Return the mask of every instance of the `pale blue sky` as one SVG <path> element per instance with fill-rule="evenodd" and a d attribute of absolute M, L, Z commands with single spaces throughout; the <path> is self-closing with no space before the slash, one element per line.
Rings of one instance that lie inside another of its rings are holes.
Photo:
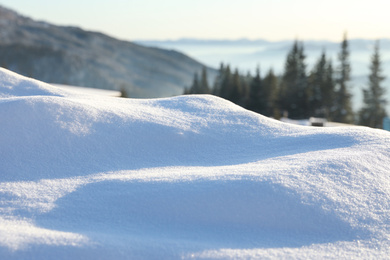
<path fill-rule="evenodd" d="M 184 37 L 222 39 L 235 39 L 240 38 L 276 40 L 291 39 L 297 38 L 302 40 L 313 39 L 324 39 L 336 41 L 340 41 L 344 31 L 348 32 L 348 38 L 367 38 L 371 39 L 390 38 L 390 0 L 328 0 L 324 1 L 306 0 L 137 0 L 60 0 L 0 0 L 0 4 L 27 16 L 59 25 L 70 25 L 79 26 L 87 30 L 100 31 L 119 38 L 128 40 L 145 39 L 176 39 Z"/>

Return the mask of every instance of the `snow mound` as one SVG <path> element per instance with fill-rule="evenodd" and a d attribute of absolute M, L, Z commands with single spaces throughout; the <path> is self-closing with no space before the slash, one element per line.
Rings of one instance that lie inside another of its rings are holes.
<path fill-rule="evenodd" d="M 389 254 L 390 180 L 390 133 L 362 127 L 342 128 L 318 128 L 290 125 L 250 112 L 220 98 L 206 95 L 140 100 L 76 94 L 0 69 L 0 257 L 5 258 L 19 258 L 30 257 L 43 259 L 62 258 L 137 259 L 164 258 L 269 258 L 358 257 L 385 258 Z"/>

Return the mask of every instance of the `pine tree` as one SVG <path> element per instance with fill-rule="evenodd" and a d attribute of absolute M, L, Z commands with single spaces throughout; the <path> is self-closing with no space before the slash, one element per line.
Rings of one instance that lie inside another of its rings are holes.
<path fill-rule="evenodd" d="M 260 69 L 261 68 L 257 67 L 256 72 L 256 74 L 252 79 L 250 83 L 249 90 L 248 104 L 247 107 L 251 110 L 258 113 L 262 113 L 264 109 L 263 107 L 265 107 L 265 103 L 261 101 L 262 97 L 262 82 L 260 73 Z"/>
<path fill-rule="evenodd" d="M 246 76 L 240 76 L 241 82 L 241 101 L 240 105 L 244 106 L 242 107 L 247 107 L 248 103 L 249 95 L 250 84 L 252 79 L 252 77 L 249 71 L 248 72 Z"/>
<path fill-rule="evenodd" d="M 309 77 L 308 86 L 309 91 L 308 91 L 310 114 L 311 116 L 320 117 L 321 115 L 323 105 L 322 104 L 323 99 L 322 96 L 322 92 L 323 86 L 325 82 L 326 60 L 326 55 L 324 51 L 320 58 L 315 65 L 314 69 L 311 72 Z"/>
<path fill-rule="evenodd" d="M 195 73 L 194 75 L 193 82 L 187 93 L 188 94 L 199 94 L 200 90 L 200 85 L 199 80 L 198 73 Z"/>
<path fill-rule="evenodd" d="M 286 60 L 285 66 L 285 70 L 282 78 L 281 89 L 281 95 L 280 104 L 283 110 L 288 112 L 289 117 L 299 119 L 307 117 L 308 113 L 307 90 L 307 80 L 306 71 L 305 56 L 304 51 L 303 44 L 299 44 L 298 41 L 295 41 L 293 47 L 289 53 Z"/>
<path fill-rule="evenodd" d="M 335 101 L 334 112 L 334 121 L 339 122 L 346 123 L 350 123 L 350 124 L 354 122 L 354 115 L 352 110 L 351 101 L 352 96 L 349 92 L 348 85 L 348 81 L 350 81 L 350 74 L 351 70 L 349 60 L 349 52 L 348 45 L 347 36 L 345 33 L 341 46 L 341 51 L 338 56 L 340 64 L 338 72 L 339 74 L 337 80 L 337 89 Z"/>
<path fill-rule="evenodd" d="M 191 87 L 189 89 L 185 88 L 183 95 L 190 94 L 210 94 L 211 92 L 209 87 L 207 75 L 207 71 L 205 67 L 202 68 L 201 80 L 199 81 L 198 73 L 195 73 Z"/>
<path fill-rule="evenodd" d="M 363 90 L 364 101 L 364 105 L 359 114 L 359 123 L 363 125 L 375 128 L 382 128 L 382 122 L 384 117 L 386 117 L 386 113 L 385 106 L 387 102 L 384 98 L 385 90 L 381 85 L 381 84 L 385 78 L 382 74 L 381 62 L 380 58 L 379 47 L 379 42 L 376 42 L 373 55 L 372 54 L 371 60 L 369 80 L 369 84 L 368 89 Z"/>
<path fill-rule="evenodd" d="M 235 71 L 233 74 L 230 88 L 227 99 L 231 101 L 236 104 L 240 104 L 243 98 L 242 94 L 242 92 L 243 94 L 241 82 L 242 84 L 240 73 L 239 75 L 238 69 L 235 69 Z"/>
<path fill-rule="evenodd" d="M 280 113 L 279 109 L 277 105 L 278 89 L 278 79 L 275 75 L 272 68 L 269 71 L 262 81 L 262 84 L 264 91 L 263 90 L 264 95 L 265 109 L 263 113 L 263 115 L 276 118 L 279 119 L 280 117 Z"/>
<path fill-rule="evenodd" d="M 324 116 L 324 117 L 330 121 L 333 121 L 333 111 L 335 100 L 335 87 L 334 72 L 332 62 L 332 60 L 329 60 L 328 63 L 326 70 L 325 82 L 323 92 L 322 90 L 323 96 Z"/>
<path fill-rule="evenodd" d="M 212 94 L 216 96 L 220 96 L 221 95 L 221 91 L 222 83 L 225 71 L 225 68 L 223 63 L 221 63 L 219 68 L 218 73 L 215 79 L 212 91 Z"/>
<path fill-rule="evenodd" d="M 218 96 L 223 97 L 221 98 L 227 99 L 229 100 L 232 87 L 232 75 L 229 64 L 227 65 L 222 72 L 220 86 Z"/>
<path fill-rule="evenodd" d="M 325 50 L 317 62 L 309 77 L 308 98 L 309 105 L 310 111 L 310 116 L 319 117 L 324 117 L 330 120 L 330 111 L 334 101 L 333 100 L 334 85 L 333 76 L 333 70 L 331 62 L 327 62 Z"/>
<path fill-rule="evenodd" d="M 199 89 L 199 93 L 197 94 L 209 94 L 211 93 L 208 81 L 207 72 L 207 71 L 206 67 L 203 67 L 202 69 L 200 85 Z"/>

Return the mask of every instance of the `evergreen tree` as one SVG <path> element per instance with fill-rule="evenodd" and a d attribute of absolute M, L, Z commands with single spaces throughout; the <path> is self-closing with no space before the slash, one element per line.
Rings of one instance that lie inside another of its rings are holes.
<path fill-rule="evenodd" d="M 231 101 L 244 107 L 247 93 L 247 87 L 246 78 L 241 76 L 237 68 L 233 74 L 231 71 L 229 65 L 225 66 L 221 64 L 219 71 L 214 83 L 214 87 L 212 93 L 215 95 Z"/>
<path fill-rule="evenodd" d="M 247 108 L 253 111 L 258 113 L 262 113 L 264 109 L 265 105 L 265 103 L 261 101 L 262 97 L 262 82 L 260 74 L 260 69 L 261 68 L 257 67 L 256 72 L 256 74 L 252 79 L 249 86 L 249 94 Z"/>
<path fill-rule="evenodd" d="M 230 95 L 232 88 L 232 75 L 229 64 L 227 65 L 222 72 L 220 86 L 218 96 L 219 96 L 225 99 L 230 100 L 231 95 Z"/>
<path fill-rule="evenodd" d="M 272 69 L 269 70 L 269 71 L 262 81 L 262 84 L 264 91 L 263 90 L 264 95 L 265 109 L 263 113 L 262 114 L 266 116 L 273 117 L 279 119 L 280 117 L 280 112 L 277 105 L 278 89 L 278 79 L 275 75 Z"/>
<path fill-rule="evenodd" d="M 339 74 L 337 80 L 337 89 L 335 101 L 334 112 L 334 121 L 345 123 L 354 123 L 354 115 L 352 110 L 351 101 L 351 95 L 348 88 L 348 81 L 350 81 L 350 73 L 351 71 L 349 59 L 349 52 L 348 45 L 347 36 L 345 33 L 341 46 L 341 51 L 338 56 L 340 64 L 338 71 Z"/>
<path fill-rule="evenodd" d="M 232 77 L 232 80 L 230 86 L 229 92 L 226 98 L 236 104 L 241 104 L 243 97 L 242 93 L 243 94 L 241 77 L 238 71 L 238 69 L 235 69 L 235 71 Z"/>
<path fill-rule="evenodd" d="M 223 63 L 221 63 L 220 66 L 218 73 L 215 79 L 213 88 L 212 93 L 214 95 L 219 96 L 221 95 L 221 91 L 222 83 L 225 71 L 225 67 Z"/>
<path fill-rule="evenodd" d="M 303 44 L 299 44 L 298 41 L 295 41 L 292 49 L 288 54 L 285 65 L 285 70 L 282 78 L 281 89 L 281 100 L 280 104 L 283 110 L 288 112 L 289 117 L 299 119 L 307 117 L 308 113 L 307 90 L 307 83 L 306 68 L 304 51 Z"/>
<path fill-rule="evenodd" d="M 260 69 L 257 67 L 256 74 L 252 79 L 250 86 L 249 96 L 248 103 L 248 109 L 269 117 L 279 117 L 278 114 L 279 114 L 277 106 L 278 83 L 277 78 L 274 74 L 272 68 L 262 80 L 260 74 Z"/>
<path fill-rule="evenodd" d="M 309 76 L 308 83 L 308 98 L 310 113 L 311 116 L 319 117 L 321 113 L 322 105 L 322 93 L 321 91 L 325 82 L 326 59 L 326 55 L 324 51 L 320 58 L 315 65 Z"/>
<path fill-rule="evenodd" d="M 205 67 L 202 68 L 201 80 L 199 82 L 199 78 L 197 73 L 195 73 L 191 87 L 189 89 L 185 88 L 183 95 L 190 94 L 209 94 L 211 93 L 208 82 L 207 75 L 207 71 Z"/>
<path fill-rule="evenodd" d="M 321 56 L 315 65 L 309 77 L 308 88 L 308 99 L 310 112 L 310 116 L 319 117 L 324 117 L 330 119 L 330 111 L 333 104 L 334 81 L 333 80 L 333 70 L 331 62 L 327 62 L 325 51 L 324 50 Z"/>
<path fill-rule="evenodd" d="M 187 94 L 198 94 L 200 91 L 200 85 L 199 80 L 198 73 L 195 73 L 194 76 L 192 84 Z"/>
<path fill-rule="evenodd" d="M 246 76 L 240 76 L 241 84 L 241 98 L 240 105 L 244 106 L 242 107 L 247 107 L 248 103 L 249 96 L 249 92 L 250 84 L 252 80 L 252 77 L 249 71 Z"/>
<path fill-rule="evenodd" d="M 386 117 L 386 113 L 385 106 L 387 102 L 384 98 L 385 90 L 381 85 L 382 81 L 386 78 L 382 74 L 381 62 L 380 58 L 379 47 L 379 42 L 377 42 L 375 46 L 373 56 L 372 54 L 371 60 L 369 80 L 369 84 L 368 89 L 363 90 L 364 101 L 364 105 L 359 114 L 359 123 L 363 125 L 375 128 L 382 128 L 382 122 L 384 117 Z"/>
<path fill-rule="evenodd" d="M 336 84 L 334 78 L 334 72 L 332 62 L 332 60 L 329 60 L 328 63 L 326 70 L 324 89 L 322 90 L 323 96 L 324 117 L 329 120 L 333 122 L 333 115 L 335 99 L 335 86 Z"/>
<path fill-rule="evenodd" d="M 201 79 L 199 89 L 199 93 L 197 94 L 209 94 L 211 93 L 208 81 L 207 72 L 207 71 L 206 67 L 203 67 L 202 70 Z"/>

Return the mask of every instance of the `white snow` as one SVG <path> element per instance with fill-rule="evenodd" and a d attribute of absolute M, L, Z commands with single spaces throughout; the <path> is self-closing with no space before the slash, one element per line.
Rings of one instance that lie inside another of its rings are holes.
<path fill-rule="evenodd" d="M 56 84 L 50 84 L 52 85 L 68 91 L 75 91 L 79 92 L 79 94 L 101 95 L 105 96 L 120 97 L 121 97 L 122 93 L 120 91 L 103 89 L 93 88 L 84 87 L 68 85 L 60 84 L 54 83 Z"/>
<path fill-rule="evenodd" d="M 320 128 L 287 124 L 250 112 L 220 98 L 205 95 L 149 100 L 123 99 L 71 92 L 0 69 L 0 259 L 181 259 L 294 258 L 298 259 L 331 258 L 387 258 L 390 254 L 390 132 L 360 127 Z"/>

